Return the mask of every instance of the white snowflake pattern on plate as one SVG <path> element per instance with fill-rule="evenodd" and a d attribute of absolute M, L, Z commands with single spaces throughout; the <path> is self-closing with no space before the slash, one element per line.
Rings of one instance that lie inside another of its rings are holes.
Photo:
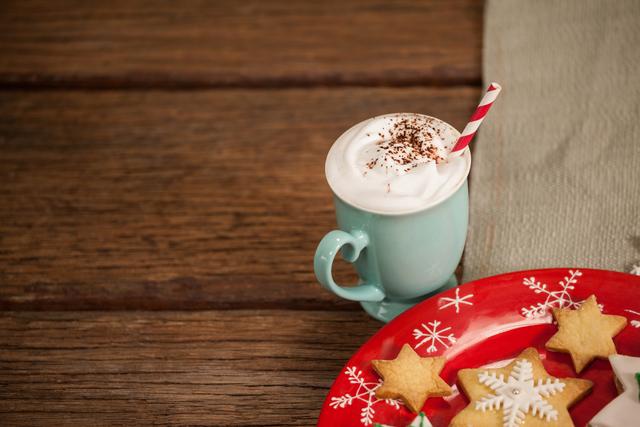
<path fill-rule="evenodd" d="M 636 319 L 632 319 L 630 323 L 632 327 L 636 328 L 640 328 L 640 320 Z M 623 311 L 628 312 L 637 316 L 640 318 L 640 312 L 635 311 L 630 309 L 626 309 Z"/>
<path fill-rule="evenodd" d="M 360 422 L 365 426 L 373 424 L 373 418 L 375 414 L 374 406 L 379 403 L 383 402 L 399 410 L 400 406 L 399 401 L 392 399 L 379 399 L 375 397 L 375 391 L 382 385 L 383 381 L 379 380 L 374 382 L 369 382 L 365 381 L 360 370 L 353 366 L 346 368 L 345 373 L 348 376 L 350 384 L 358 384 L 354 394 L 346 393 L 337 397 L 332 397 L 329 404 L 333 409 L 344 408 L 351 405 L 355 402 L 363 404 L 360 414 Z"/>
<path fill-rule="evenodd" d="M 453 333 L 449 332 L 452 329 L 449 326 L 439 329 L 443 322 L 436 320 L 430 322 L 421 324 L 421 328 L 417 328 L 413 330 L 414 339 L 419 340 L 418 344 L 414 347 L 416 349 L 427 343 L 429 344 L 426 352 L 431 353 L 438 351 L 438 345 L 444 346 L 444 348 L 448 348 L 457 341 Z"/>
<path fill-rule="evenodd" d="M 521 308 L 521 314 L 527 318 L 535 318 L 544 316 L 549 313 L 551 308 L 577 308 L 581 306 L 584 301 L 575 301 L 572 296 L 571 293 L 578 281 L 578 277 L 582 276 L 582 272 L 578 270 L 568 270 L 569 275 L 564 277 L 558 284 L 559 286 L 557 290 L 550 290 L 547 285 L 537 281 L 535 277 L 523 278 L 523 285 L 534 291 L 537 294 L 541 294 L 545 296 L 545 300 L 536 304 Z M 601 311 L 604 305 L 599 304 Z"/>
<path fill-rule="evenodd" d="M 487 386 L 495 393 L 483 397 L 476 402 L 475 409 L 482 411 L 502 409 L 503 417 L 503 427 L 519 427 L 523 422 L 527 413 L 548 421 L 557 420 L 558 412 L 545 398 L 564 390 L 565 384 L 558 379 L 551 379 L 534 381 L 533 376 L 532 363 L 525 359 L 519 359 L 509 374 L 506 382 L 502 374 L 498 375 L 494 372 L 490 374 L 486 371 L 482 372 L 478 375 L 479 382 Z"/>
<path fill-rule="evenodd" d="M 445 303 L 439 306 L 439 310 L 441 310 L 452 306 L 456 308 L 455 309 L 456 314 L 460 312 L 460 305 L 467 305 L 472 306 L 474 302 L 468 301 L 475 295 L 471 294 L 468 294 L 461 297 L 459 293 L 461 288 L 455 288 L 455 298 L 441 297 L 439 302 Z"/>

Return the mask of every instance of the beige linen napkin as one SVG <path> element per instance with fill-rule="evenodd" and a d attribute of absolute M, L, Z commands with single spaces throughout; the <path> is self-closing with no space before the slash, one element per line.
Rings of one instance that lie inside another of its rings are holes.
<path fill-rule="evenodd" d="M 464 279 L 469 280 L 515 270 L 546 267 L 588 267 L 628 271 L 634 263 L 640 264 L 640 0 L 599 1 L 593 0 L 531 1 L 489 0 L 485 12 L 483 71 L 485 82 L 498 81 L 504 88 L 484 123 L 475 144 L 471 181 L 470 228 L 464 262 Z"/>

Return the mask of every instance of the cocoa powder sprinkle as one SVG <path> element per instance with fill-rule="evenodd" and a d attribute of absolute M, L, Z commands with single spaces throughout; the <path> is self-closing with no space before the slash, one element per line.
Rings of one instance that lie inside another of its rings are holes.
<path fill-rule="evenodd" d="M 382 133 L 378 134 L 383 140 L 377 143 L 379 148 L 375 151 L 385 150 L 384 161 L 390 160 L 406 172 L 418 166 L 414 163 L 427 159 L 439 163 L 445 160 L 438 153 L 438 149 L 432 142 L 435 134 L 441 137 L 440 130 L 429 125 L 432 120 L 419 117 L 404 117 L 393 123 L 388 131 L 389 137 L 386 139 Z M 365 165 L 372 170 L 378 163 L 379 158 L 374 158 Z M 395 170 L 400 170 L 396 166 Z"/>

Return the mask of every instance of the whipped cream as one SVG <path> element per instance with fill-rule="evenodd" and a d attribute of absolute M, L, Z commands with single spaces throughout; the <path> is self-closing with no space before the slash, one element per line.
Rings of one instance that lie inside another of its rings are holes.
<path fill-rule="evenodd" d="M 332 146 L 326 159 L 325 170 L 328 183 L 336 195 L 349 204 L 367 211 L 389 214 L 409 213 L 435 205 L 450 195 L 464 183 L 470 168 L 471 160 L 468 148 L 460 156 L 448 156 L 448 151 L 455 143 L 459 135 L 457 130 L 443 121 L 425 115 L 406 113 L 399 113 L 374 117 L 357 124 L 340 136 Z"/>

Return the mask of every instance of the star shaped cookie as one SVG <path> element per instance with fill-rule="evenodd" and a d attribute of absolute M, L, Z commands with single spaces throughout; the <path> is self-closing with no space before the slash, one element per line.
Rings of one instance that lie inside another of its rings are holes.
<path fill-rule="evenodd" d="M 402 399 L 408 408 L 415 413 L 419 412 L 428 397 L 441 397 L 451 394 L 451 389 L 446 382 L 440 378 L 439 374 L 445 365 L 445 357 L 430 357 L 422 358 L 406 343 L 394 360 L 372 360 L 373 369 L 383 378 L 384 382 L 376 391 L 376 397 L 384 399 Z"/>
<path fill-rule="evenodd" d="M 562 427 L 574 425 L 567 408 L 585 396 L 593 386 L 591 381 L 573 378 L 552 378 L 546 371 L 535 348 L 527 348 L 505 367 L 494 369 L 463 369 L 458 372 L 459 384 L 471 402 L 451 420 L 450 427 L 482 426 L 487 427 Z"/>
<path fill-rule="evenodd" d="M 623 316 L 605 315 L 600 312 L 595 296 L 591 295 L 577 310 L 565 309 L 553 309 L 553 315 L 558 324 L 558 331 L 545 345 L 546 349 L 570 354 L 577 373 L 580 373 L 594 358 L 605 358 L 617 352 L 612 338 L 616 335 L 627 325 L 627 319 Z"/>
<path fill-rule="evenodd" d="M 637 378 L 640 367 L 640 357 L 617 355 L 608 356 L 616 378 L 622 390 L 620 395 L 604 407 L 589 423 L 589 427 L 601 427 L 630 426 L 637 425 L 640 415 L 640 382 Z"/>

